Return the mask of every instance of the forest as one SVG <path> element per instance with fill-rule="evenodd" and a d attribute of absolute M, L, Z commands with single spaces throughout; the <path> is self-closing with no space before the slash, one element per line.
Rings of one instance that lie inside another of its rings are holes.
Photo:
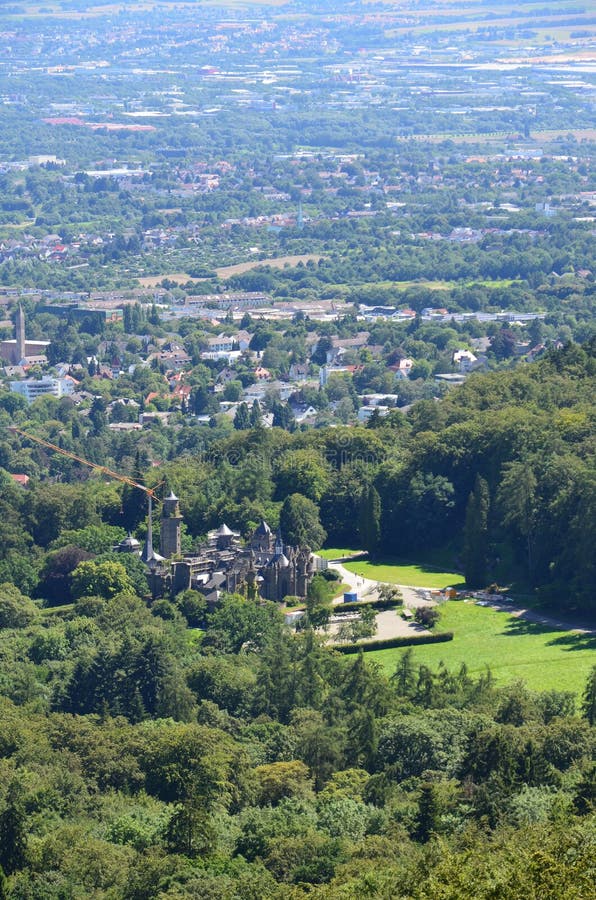
<path fill-rule="evenodd" d="M 405 649 L 390 677 L 361 653 L 347 657 L 329 648 L 311 623 L 297 633 L 289 631 L 276 604 L 228 594 L 213 608 L 195 590 L 151 602 L 142 565 L 136 557 L 110 552 L 128 528 L 143 536 L 144 498 L 136 489 L 92 477 L 83 469 L 12 434 L 2 447 L 5 454 L 27 454 L 39 466 L 26 491 L 3 474 L 1 498 L 0 679 L 3 724 L 0 742 L 0 855 L 2 895 L 10 898 L 291 897 L 492 897 L 589 898 L 593 887 L 595 774 L 596 668 L 579 697 L 564 691 L 531 692 L 520 682 L 496 685 L 489 670 L 475 678 L 462 667 L 430 670 Z M 594 347 L 569 345 L 515 371 L 475 375 L 440 401 L 418 401 L 407 418 L 398 411 L 365 427 L 294 432 L 254 424 L 139 474 L 152 485 L 164 480 L 181 496 L 187 548 L 222 519 L 246 534 L 262 516 L 300 531 L 315 548 L 325 540 L 366 547 L 372 555 L 412 555 L 447 546 L 472 584 L 485 584 L 507 569 L 521 587 L 566 616 L 593 614 L 594 571 L 591 539 L 594 521 L 593 423 Z M 68 446 L 89 452 L 102 446 L 101 421 L 77 444 L 76 414 L 65 401 L 53 401 L 63 418 L 33 423 L 41 434 L 58 427 Z M 44 474 L 59 467 L 64 478 L 49 484 Z"/>

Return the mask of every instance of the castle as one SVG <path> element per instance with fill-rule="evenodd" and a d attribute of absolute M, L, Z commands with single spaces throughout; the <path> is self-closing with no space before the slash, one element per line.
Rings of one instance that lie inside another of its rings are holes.
<path fill-rule="evenodd" d="M 244 592 L 249 596 L 280 602 L 287 596 L 305 597 L 310 583 L 318 567 L 318 558 L 313 555 L 308 547 L 297 547 L 285 544 L 280 532 L 274 534 L 264 519 L 244 545 L 239 534 L 224 524 L 208 533 L 207 540 L 194 555 L 181 556 L 181 533 L 182 517 L 178 498 L 172 492 L 163 501 L 160 522 L 160 552 L 156 553 L 153 548 L 152 524 L 150 515 L 147 537 L 141 556 L 147 567 L 149 586 L 153 597 L 171 596 L 190 588 L 200 591 L 211 602 L 215 602 L 221 592 Z M 116 547 L 119 552 L 140 552 L 140 543 L 130 536 Z"/>

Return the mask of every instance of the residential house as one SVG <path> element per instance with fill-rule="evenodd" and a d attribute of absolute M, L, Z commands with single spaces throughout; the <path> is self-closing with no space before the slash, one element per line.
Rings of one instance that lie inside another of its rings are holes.
<path fill-rule="evenodd" d="M 362 396 L 361 398 L 363 406 L 380 406 L 395 407 L 400 397 L 396 394 L 371 393 Z"/>
<path fill-rule="evenodd" d="M 172 412 L 165 411 L 159 412 L 160 411 L 146 412 L 148 411 L 140 413 L 139 418 L 139 424 L 144 427 L 152 424 L 159 423 L 165 426 L 169 425 L 169 420 Z"/>
<path fill-rule="evenodd" d="M 175 386 L 172 393 L 175 400 L 178 401 L 182 409 L 187 408 L 192 391 L 192 386 L 187 384 L 183 384 L 179 382 Z"/>
<path fill-rule="evenodd" d="M 227 336 L 222 333 L 218 336 L 209 338 L 207 343 L 208 345 L 208 352 L 215 353 L 229 353 L 235 349 L 235 338 L 231 336 Z"/>
<path fill-rule="evenodd" d="M 28 487 L 29 482 L 30 478 L 27 474 L 19 473 L 10 473 L 10 478 L 17 484 L 25 488 Z"/>
<path fill-rule="evenodd" d="M 290 402 L 289 405 L 293 413 L 295 419 L 298 424 L 313 424 L 318 412 L 316 408 L 309 404 L 301 403 L 294 403 Z"/>
<path fill-rule="evenodd" d="M 413 359 L 405 357 L 400 359 L 388 368 L 395 373 L 396 378 L 404 380 L 408 378 L 411 372 L 413 365 Z"/>
<path fill-rule="evenodd" d="M 185 350 L 181 349 L 177 350 L 162 351 L 152 356 L 157 359 L 159 363 L 175 370 L 181 370 L 192 363 L 192 359 Z"/>
<path fill-rule="evenodd" d="M 235 339 L 236 342 L 240 351 L 244 351 L 249 349 L 250 342 L 252 338 L 251 334 L 245 330 L 241 330 L 236 334 Z"/>
<path fill-rule="evenodd" d="M 325 387 L 330 377 L 334 375 L 340 375 L 344 374 L 348 375 L 352 375 L 358 370 L 362 369 L 362 366 L 350 365 L 346 366 L 336 365 L 326 365 L 319 368 L 319 383 L 320 387 Z"/>
<path fill-rule="evenodd" d="M 219 372 L 215 380 L 217 384 L 224 385 L 231 381 L 236 380 L 238 376 L 234 369 L 227 366 Z"/>
<path fill-rule="evenodd" d="M 468 372 L 475 368 L 478 360 L 474 353 L 465 349 L 461 349 L 453 352 L 452 363 L 457 367 L 458 371 L 463 373 Z"/>
<path fill-rule="evenodd" d="M 332 345 L 326 354 L 326 362 L 328 365 L 340 360 L 347 350 L 357 350 L 366 346 L 370 336 L 370 332 L 361 332 L 354 336 L 349 338 L 342 338 L 336 337 L 332 338 Z"/>
<path fill-rule="evenodd" d="M 438 308 L 426 307 L 421 310 L 421 316 L 424 318 L 441 318 L 448 315 L 448 310 L 445 308 Z"/>
<path fill-rule="evenodd" d="M 309 363 L 292 363 L 289 369 L 288 377 L 290 381 L 297 382 L 307 380 L 309 373 Z"/>
<path fill-rule="evenodd" d="M 250 407 L 255 400 L 262 401 L 266 394 L 268 387 L 269 386 L 262 382 L 257 382 L 254 384 L 247 386 L 243 393 L 243 399 Z"/>

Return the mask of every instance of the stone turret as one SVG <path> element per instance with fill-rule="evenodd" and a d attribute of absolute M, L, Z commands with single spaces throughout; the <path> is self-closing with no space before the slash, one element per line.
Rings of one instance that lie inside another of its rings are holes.
<path fill-rule="evenodd" d="M 160 550 L 162 555 L 166 560 L 174 556 L 179 556 L 181 552 L 181 531 L 182 517 L 180 511 L 179 500 L 172 491 L 170 495 L 164 499 L 162 507 L 162 514 L 160 524 Z"/>

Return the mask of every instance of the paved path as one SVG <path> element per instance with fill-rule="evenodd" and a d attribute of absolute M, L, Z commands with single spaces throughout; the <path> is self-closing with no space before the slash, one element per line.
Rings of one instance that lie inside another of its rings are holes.
<path fill-rule="evenodd" d="M 411 621 L 405 620 L 401 617 L 400 610 L 383 610 L 378 612 L 376 617 L 377 631 L 373 637 L 359 640 L 359 643 L 365 643 L 369 641 L 384 640 L 390 639 L 396 637 L 411 637 L 417 635 L 430 633 L 425 628 L 417 623 Z M 329 627 L 328 633 L 332 638 L 337 632 L 341 623 L 338 621 L 332 621 Z M 344 620 L 349 622 L 349 612 Z M 356 613 L 352 615 L 358 617 Z"/>
<path fill-rule="evenodd" d="M 358 593 L 358 600 L 369 601 L 377 598 L 377 594 L 378 582 L 355 574 L 351 572 L 339 563 L 330 562 L 329 567 L 338 573 L 343 583 L 349 585 L 350 591 Z M 340 603 L 344 601 L 342 597 L 335 599 L 334 603 Z"/>
<path fill-rule="evenodd" d="M 402 619 L 401 610 L 383 610 L 376 613 L 377 631 L 373 638 L 363 640 L 362 644 L 369 640 L 385 640 L 395 637 L 407 637 L 429 633 L 426 629 L 415 622 Z M 330 562 L 329 567 L 338 573 L 343 583 L 349 585 L 350 590 L 357 593 L 359 602 L 372 602 L 378 599 L 378 589 L 380 582 L 353 573 L 337 562 Z M 415 608 L 419 606 L 433 606 L 436 601 L 426 599 L 422 595 L 425 590 L 409 586 L 398 585 L 404 600 L 404 606 L 408 608 Z M 331 624 L 329 631 L 330 635 L 335 634 L 339 627 L 339 622 Z M 333 601 L 335 607 L 341 607 L 344 599 L 341 595 Z"/>
<path fill-rule="evenodd" d="M 492 600 L 489 605 L 496 609 L 506 612 L 515 617 L 563 631 L 570 631 L 590 635 L 596 635 L 596 628 L 585 623 L 575 624 L 527 608 Z M 357 592 L 359 601 L 370 602 L 378 599 L 378 587 L 380 582 L 357 575 L 344 567 L 341 563 L 331 561 L 328 566 L 337 571 L 343 582 L 349 585 L 351 590 Z M 387 614 L 383 612 L 377 616 L 378 630 L 377 638 L 388 638 L 399 635 L 412 633 L 413 623 L 408 624 L 391 610 Z M 413 609 L 422 606 L 436 606 L 436 601 L 428 597 L 431 589 L 399 584 L 397 586 L 402 593 L 405 607 Z M 342 604 L 343 597 L 334 599 L 334 605 Z"/>
<path fill-rule="evenodd" d="M 330 562 L 329 567 L 337 572 L 344 583 L 349 585 L 351 591 L 356 592 L 360 601 L 369 602 L 378 599 L 378 587 L 381 582 L 363 577 L 348 570 L 341 563 Z M 416 608 L 420 606 L 436 606 L 436 601 L 425 598 L 424 594 L 428 593 L 429 589 L 405 585 L 396 585 L 400 590 L 403 596 L 405 606 L 409 608 Z M 334 599 L 334 604 L 339 604 L 343 602 L 343 597 Z"/>

